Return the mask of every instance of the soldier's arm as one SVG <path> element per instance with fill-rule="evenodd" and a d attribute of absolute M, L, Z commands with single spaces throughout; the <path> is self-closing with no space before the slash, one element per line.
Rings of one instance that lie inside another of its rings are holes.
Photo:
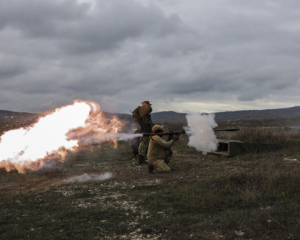
<path fill-rule="evenodd" d="M 174 144 L 174 140 L 173 139 L 167 142 L 163 140 L 160 136 L 154 135 L 153 137 L 152 135 L 152 140 L 157 144 L 164 148 L 169 148 Z"/>
<path fill-rule="evenodd" d="M 152 110 L 151 105 L 147 105 L 147 106 L 140 108 L 139 113 L 140 117 L 143 117 L 147 115 L 147 113 L 151 112 Z"/>

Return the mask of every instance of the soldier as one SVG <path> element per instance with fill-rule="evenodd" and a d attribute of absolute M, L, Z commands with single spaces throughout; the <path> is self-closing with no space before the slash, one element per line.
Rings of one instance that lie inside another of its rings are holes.
<path fill-rule="evenodd" d="M 150 113 L 152 112 L 152 108 L 150 102 L 148 101 L 144 101 L 138 111 L 139 116 L 142 121 L 140 124 L 142 128 L 143 133 L 151 132 L 151 127 L 152 129 L 153 125 Z M 147 154 L 149 142 L 149 136 L 145 136 L 141 138 L 138 151 L 139 160 L 139 164 L 146 164 L 148 163 L 144 160 L 147 159 Z"/>
<path fill-rule="evenodd" d="M 174 142 L 178 140 L 180 135 L 175 136 L 173 139 L 167 142 L 163 140 L 161 136 L 157 135 L 155 135 L 150 137 L 150 142 L 148 152 L 149 173 L 153 173 L 154 167 L 155 166 L 157 171 L 160 172 L 169 172 L 173 170 L 169 166 L 171 155 L 170 147 L 174 144 Z M 163 126 L 158 125 L 154 125 L 152 128 L 152 132 L 156 133 L 163 132 Z"/>

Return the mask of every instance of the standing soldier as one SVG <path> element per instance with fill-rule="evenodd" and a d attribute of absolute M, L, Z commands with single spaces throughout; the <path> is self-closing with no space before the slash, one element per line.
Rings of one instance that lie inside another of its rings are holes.
<path fill-rule="evenodd" d="M 143 133 L 151 133 L 151 128 L 152 130 L 153 125 L 150 113 L 152 112 L 152 108 L 150 103 L 149 101 L 146 101 L 142 102 L 142 107 L 138 107 L 134 110 L 132 114 L 134 119 L 141 127 Z M 139 145 L 138 152 L 139 160 L 139 164 L 146 164 L 148 163 L 144 160 L 147 159 L 147 154 L 149 142 L 149 136 L 145 136 L 141 138 Z"/>

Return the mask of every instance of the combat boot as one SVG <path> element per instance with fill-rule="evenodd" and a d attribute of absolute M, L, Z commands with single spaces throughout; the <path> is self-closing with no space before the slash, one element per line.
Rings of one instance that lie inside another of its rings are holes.
<path fill-rule="evenodd" d="M 148 169 L 149 173 L 153 173 L 154 169 L 155 169 L 154 165 L 149 164 L 148 167 Z"/>
<path fill-rule="evenodd" d="M 143 155 L 139 155 L 139 162 L 140 166 L 142 164 L 147 164 L 149 163 L 145 161 L 145 159 Z"/>
<path fill-rule="evenodd" d="M 170 168 L 172 170 L 170 171 L 175 171 L 175 169 L 171 168 L 170 165 L 169 161 L 168 163 L 166 163 Z"/>

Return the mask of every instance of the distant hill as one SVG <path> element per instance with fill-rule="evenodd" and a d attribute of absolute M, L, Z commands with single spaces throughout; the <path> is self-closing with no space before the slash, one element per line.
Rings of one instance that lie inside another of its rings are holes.
<path fill-rule="evenodd" d="M 39 115 L 35 113 L 21 112 L 16 112 L 10 111 L 0 110 L 0 119 L 1 121 L 6 120 L 10 120 L 16 118 L 26 118 L 36 117 Z"/>
<path fill-rule="evenodd" d="M 257 120 L 264 119 L 275 119 L 300 116 L 300 106 L 295 107 L 278 109 L 256 110 L 231 111 L 223 112 L 219 112 L 215 113 L 215 118 L 217 122 L 234 121 L 238 120 L 242 120 L 257 119 Z M 165 111 L 161 112 L 152 113 L 153 122 L 161 123 L 170 122 L 175 122 L 186 123 L 186 113 L 179 113 L 172 111 Z"/>
<path fill-rule="evenodd" d="M 0 110 L 0 135 L 2 135 L 5 131 L 13 129 L 27 126 L 33 123 L 37 120 L 40 115 L 40 114 L 24 112 L 16 112 Z"/>
<path fill-rule="evenodd" d="M 295 107 L 278 109 L 256 110 L 231 111 L 225 112 L 219 112 L 215 113 L 216 119 L 217 122 L 221 122 L 241 120 L 247 120 L 276 119 L 280 119 L 292 117 L 300 117 L 300 106 Z M 3 122 L 11 121 L 12 122 L 29 122 L 33 122 L 41 115 L 36 113 L 6 111 L 0 110 L 0 121 Z M 151 114 L 154 123 L 161 123 L 176 122 L 186 124 L 186 113 L 179 113 L 172 111 L 164 111 L 160 112 L 156 112 Z M 104 117 L 110 118 L 115 115 L 120 119 L 130 124 L 134 123 L 132 116 L 128 114 L 110 113 L 104 112 Z"/>
<path fill-rule="evenodd" d="M 269 119 L 284 118 L 291 117 L 300 116 L 300 107 L 296 105 L 296 107 L 277 109 L 257 110 L 251 110 L 220 112 L 216 113 L 216 121 L 220 122 L 227 121 L 232 121 L 242 119 L 240 120 L 249 119 Z"/>

